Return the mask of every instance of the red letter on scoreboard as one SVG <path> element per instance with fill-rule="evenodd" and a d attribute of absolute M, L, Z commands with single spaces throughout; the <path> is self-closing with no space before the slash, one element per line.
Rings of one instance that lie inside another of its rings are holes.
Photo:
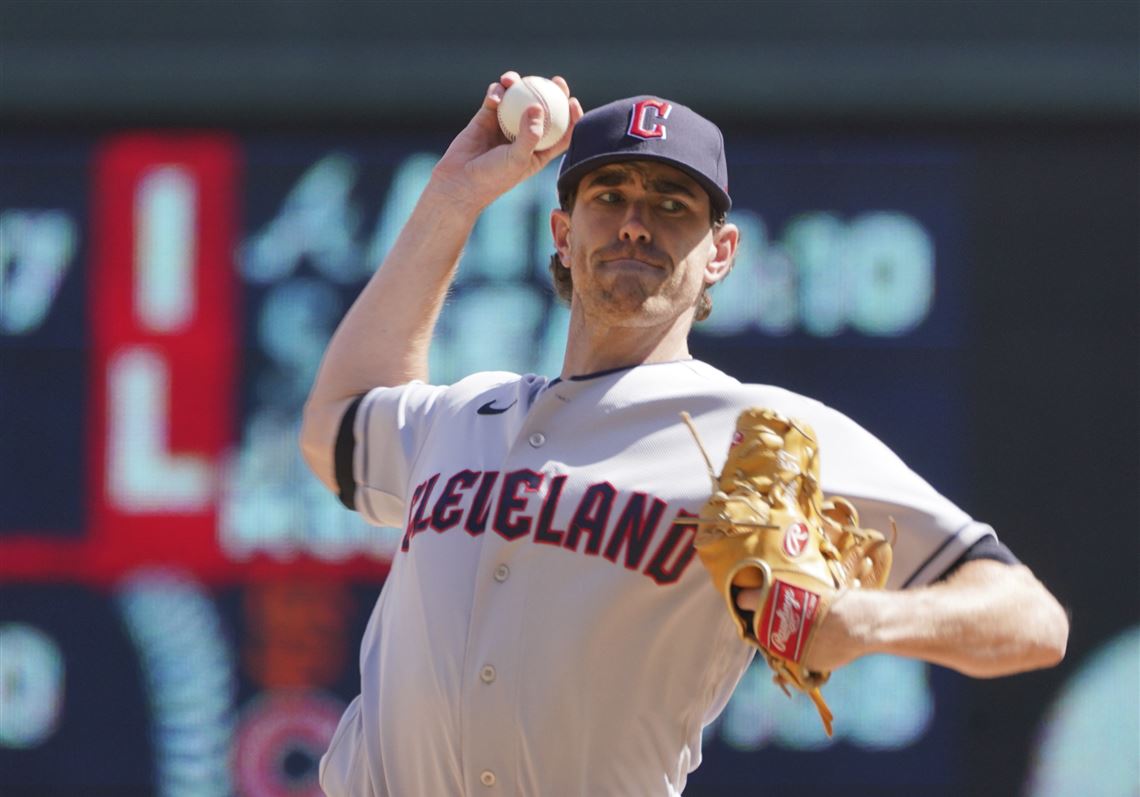
<path fill-rule="evenodd" d="M 236 146 L 227 136 L 132 134 L 109 139 L 96 157 L 93 211 L 93 251 L 90 290 L 93 349 L 89 459 L 90 524 L 98 570 L 108 574 L 136 564 L 178 562 L 204 576 L 223 562 L 215 541 L 221 466 L 235 435 L 235 357 L 241 341 L 236 321 L 237 281 L 233 260 L 237 225 Z"/>

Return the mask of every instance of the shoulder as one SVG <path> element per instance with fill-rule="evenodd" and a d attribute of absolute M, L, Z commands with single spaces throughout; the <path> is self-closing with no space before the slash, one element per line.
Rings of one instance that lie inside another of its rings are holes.
<path fill-rule="evenodd" d="M 737 386 L 742 384 L 739 380 L 709 364 L 697 359 L 692 359 L 677 362 L 675 371 L 698 383 L 704 383 L 712 387 Z"/>
<path fill-rule="evenodd" d="M 694 380 L 704 381 L 709 391 L 717 393 L 730 405 L 741 410 L 751 407 L 764 407 L 811 425 L 822 438 L 847 445 L 869 446 L 880 451 L 886 448 L 881 442 L 858 422 L 839 409 L 810 396 L 777 385 L 742 382 L 703 362 L 694 360 L 689 363 Z"/>
<path fill-rule="evenodd" d="M 518 390 L 525 390 L 533 384 L 545 382 L 545 377 L 529 374 L 525 375 L 504 371 L 488 371 L 471 374 L 450 385 L 440 387 L 449 403 L 460 404 L 468 403 L 488 394 L 500 394 Z"/>
<path fill-rule="evenodd" d="M 813 417 L 824 418 L 838 417 L 848 420 L 843 414 L 818 400 L 777 385 L 758 383 L 746 383 L 700 360 L 693 360 L 683 363 L 694 385 L 703 384 L 706 389 L 717 393 L 742 409 L 753 406 L 765 406 L 787 415 L 791 415 L 809 420 Z"/>
<path fill-rule="evenodd" d="M 432 415 L 448 415 L 462 412 L 474 405 L 479 406 L 491 401 L 497 406 L 518 405 L 526 408 L 549 381 L 546 377 L 532 374 L 521 375 L 517 373 L 502 371 L 475 372 L 449 385 L 436 385 L 414 382 L 396 387 L 377 389 L 369 396 L 370 400 L 401 406 L 408 409 L 418 407 Z"/>

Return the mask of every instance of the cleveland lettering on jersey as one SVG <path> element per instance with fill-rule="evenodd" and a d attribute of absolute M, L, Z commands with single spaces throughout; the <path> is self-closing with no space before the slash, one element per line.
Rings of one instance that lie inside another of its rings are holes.
<path fill-rule="evenodd" d="M 643 492 L 622 493 L 608 481 L 591 484 L 584 489 L 564 529 L 554 528 L 553 521 L 562 501 L 567 475 L 551 475 L 526 469 L 507 472 L 491 471 L 481 472 L 464 469 L 444 479 L 437 472 L 414 488 L 400 550 L 408 553 L 414 537 L 430 529 L 443 534 L 462 526 L 472 536 L 483 534 L 489 524 L 492 531 L 510 542 L 528 537 L 535 543 L 559 547 L 585 556 L 600 556 L 609 562 L 643 574 L 662 586 L 677 582 L 694 559 L 695 525 L 677 521 L 696 516 L 681 508 L 663 535 L 657 534 L 668 505 L 664 500 Z M 496 485 L 501 485 L 492 507 L 491 495 Z M 654 540 L 660 535 L 660 542 L 649 556 Z"/>

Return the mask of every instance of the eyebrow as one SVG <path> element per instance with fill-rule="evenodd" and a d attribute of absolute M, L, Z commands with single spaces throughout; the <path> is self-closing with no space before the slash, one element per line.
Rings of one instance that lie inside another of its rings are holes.
<path fill-rule="evenodd" d="M 632 180 L 633 170 L 613 168 L 600 172 L 589 180 L 587 187 L 599 186 L 604 187 L 618 187 Z M 652 192 L 667 194 L 677 194 L 689 197 L 695 198 L 695 194 L 685 185 L 664 178 L 651 178 L 642 181 Z"/>

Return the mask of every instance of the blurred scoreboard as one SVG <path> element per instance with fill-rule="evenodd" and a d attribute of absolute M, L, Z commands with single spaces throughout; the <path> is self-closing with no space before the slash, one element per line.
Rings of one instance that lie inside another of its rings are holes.
<path fill-rule="evenodd" d="M 447 139 L 141 131 L 98 136 L 0 137 L 0 794 L 316 795 L 316 764 L 345 705 L 359 689 L 356 661 L 360 635 L 398 545 L 399 530 L 372 528 L 346 510 L 304 469 L 295 445 L 301 408 L 327 338 L 405 221 Z M 736 222 L 745 240 L 733 274 L 712 292 L 714 313 L 692 336 L 695 354 L 747 381 L 780 383 L 833 404 L 877 432 L 944 493 L 964 503 L 961 387 L 968 270 L 961 153 L 928 143 L 758 138 L 729 135 Z M 786 700 L 755 667 L 706 737 L 706 763 L 690 781 L 697 787 L 745 788 L 758 777 L 786 788 L 889 775 L 949 794 L 960 780 L 955 677 L 917 663 L 874 657 L 836 674 L 827 694 L 839 720 L 835 740 L 824 737 L 809 703 Z M 476 227 L 441 321 L 430 367 L 438 383 L 481 369 L 559 373 L 568 311 L 553 298 L 546 268 L 555 173 L 549 169 L 492 204 Z M 830 767 L 804 766 L 825 750 Z"/>

